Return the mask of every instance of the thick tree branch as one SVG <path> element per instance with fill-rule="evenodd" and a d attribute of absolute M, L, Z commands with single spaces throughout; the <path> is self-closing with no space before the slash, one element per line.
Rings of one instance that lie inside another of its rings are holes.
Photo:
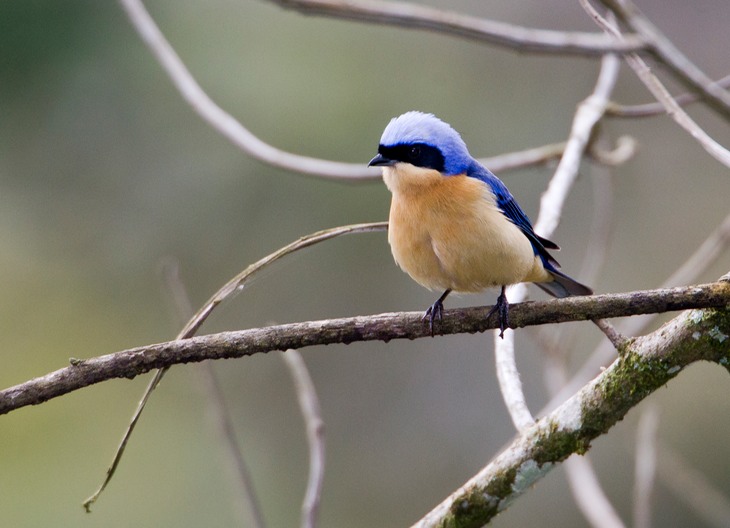
<path fill-rule="evenodd" d="M 155 369 L 167 368 L 171 365 L 215 359 L 237 358 L 275 350 L 300 349 L 308 346 L 373 340 L 412 339 L 430 336 L 429 328 L 423 324 L 421 312 L 407 312 L 303 322 L 208 335 L 144 346 L 85 360 L 71 359 L 71 365 L 46 375 L 0 391 L 0 415 L 22 407 L 41 403 L 87 386 L 115 378 L 132 378 Z M 510 323 L 513 328 L 536 325 L 624 316 L 698 308 L 723 308 L 730 304 L 730 283 L 722 281 L 696 286 L 528 302 L 510 306 Z M 474 333 L 496 328 L 496 318 L 485 319 L 489 306 L 446 311 L 438 330 L 443 334 Z"/>

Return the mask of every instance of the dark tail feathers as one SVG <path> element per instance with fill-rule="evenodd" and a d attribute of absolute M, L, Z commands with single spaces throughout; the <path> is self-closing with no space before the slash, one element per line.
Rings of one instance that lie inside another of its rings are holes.
<path fill-rule="evenodd" d="M 571 296 L 581 296 L 594 294 L 592 289 L 578 282 L 559 271 L 554 269 L 548 269 L 549 273 L 554 277 L 554 282 L 534 283 L 547 293 L 555 297 L 561 298 Z"/>

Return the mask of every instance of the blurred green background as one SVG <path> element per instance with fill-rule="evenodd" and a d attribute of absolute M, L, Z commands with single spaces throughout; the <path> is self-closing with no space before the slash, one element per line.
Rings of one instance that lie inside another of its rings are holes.
<path fill-rule="evenodd" d="M 160 275 L 161 262 L 174 258 L 196 307 L 241 268 L 302 235 L 331 226 L 386 219 L 390 196 L 382 183 L 337 184 L 279 171 L 252 160 L 201 121 L 181 99 L 115 2 L 5 0 L 0 6 L 0 386 L 7 387 L 65 366 L 69 357 L 89 357 L 172 338 L 179 326 Z M 565 139 L 577 103 L 591 91 L 599 65 L 596 59 L 528 55 L 434 34 L 297 15 L 263 1 L 148 2 L 151 14 L 209 95 L 264 140 L 297 153 L 365 164 L 374 153 L 387 120 L 411 108 L 434 112 L 460 131 L 475 156 L 488 156 Z M 409 526 L 481 468 L 515 434 L 497 389 L 490 334 L 313 348 L 302 351 L 320 395 L 327 429 L 327 467 L 320 527 Z M 147 379 L 107 382 L 0 418 L 0 527 L 234 526 L 237 522 L 232 476 L 202 396 L 195 366 L 174 367 L 146 410 L 115 479 L 89 516 L 79 506 L 99 483 Z M 598 293 L 657 287 L 728 213 L 729 174 L 665 116 L 643 120 L 610 120 L 603 127 L 609 138 L 631 133 L 640 143 L 639 155 L 614 173 L 615 215 L 605 268 L 593 285 Z M 278 265 L 215 314 L 204 332 L 291 321 L 425 308 L 435 299 L 394 266 L 384 233 L 344 238 L 312 248 Z M 307 470 L 305 435 L 290 380 L 279 353 L 216 364 L 269 527 L 297 526 Z M 624 520 L 630 521 L 636 422 L 647 402 L 660 411 L 659 438 L 679 451 L 720 490 L 730 496 L 730 406 L 728 373 L 712 365 L 695 365 L 632 412 L 590 451 L 602 482 Z M 646 13 L 712 77 L 728 73 L 730 3 L 725 0 L 690 2 L 652 0 L 640 2 Z M 493 526 L 585 526 L 559 467 L 494 522 Z M 568 30 L 594 30 L 576 2 L 441 2 L 452 9 L 527 26 Z M 559 257 L 567 273 L 577 274 L 585 254 L 595 169 L 585 163 L 555 238 L 564 248 Z M 548 398 L 543 381 L 544 360 L 531 329 L 517 333 L 519 365 L 530 406 L 537 411 Z M 533 219 L 552 166 L 500 174 Z M 655 526 L 703 526 L 703 520 L 658 482 L 654 499 Z M 570 365 L 578 366 L 602 338 L 593 326 L 579 323 Z M 646 102 L 649 97 L 625 67 L 614 97 L 623 102 Z M 721 143 L 730 144 L 727 124 L 697 105 L 690 111 Z M 496 292 L 450 299 L 448 307 L 493 303 Z M 730 269 L 727 251 L 698 281 L 711 281 Z"/>

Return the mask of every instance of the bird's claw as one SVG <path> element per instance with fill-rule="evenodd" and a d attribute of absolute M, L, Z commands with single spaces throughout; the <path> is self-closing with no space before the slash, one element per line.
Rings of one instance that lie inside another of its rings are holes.
<path fill-rule="evenodd" d="M 430 306 L 423 315 L 422 320 L 428 320 L 431 337 L 434 337 L 434 320 L 438 319 L 440 321 L 442 320 L 443 312 L 443 303 L 440 298 Z"/>
<path fill-rule="evenodd" d="M 502 339 L 504 338 L 504 330 L 509 328 L 509 303 L 507 300 L 504 289 L 497 299 L 497 303 L 492 307 L 487 315 L 487 320 L 495 313 L 497 313 L 500 332 L 499 334 Z"/>

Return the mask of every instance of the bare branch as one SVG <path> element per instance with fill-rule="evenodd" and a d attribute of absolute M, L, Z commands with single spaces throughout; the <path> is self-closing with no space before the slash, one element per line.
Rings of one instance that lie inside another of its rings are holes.
<path fill-rule="evenodd" d="M 0 391 L 0 415 L 30 405 L 36 405 L 87 386 L 115 378 L 132 378 L 155 369 L 167 368 L 173 365 L 215 359 L 238 358 L 274 350 L 297 349 L 317 345 L 363 341 L 424 338 L 432 335 L 422 320 L 422 312 L 405 312 L 295 323 L 208 335 L 144 346 L 84 360 L 72 358 L 70 366 Z M 730 301 L 730 281 L 712 283 L 685 287 L 527 302 L 513 305 L 510 309 L 510 323 L 513 328 L 538 325 L 700 308 L 724 308 Z M 443 335 L 483 332 L 498 327 L 497 316 L 485 318 L 491 306 L 446 310 L 438 329 Z"/>
<path fill-rule="evenodd" d="M 284 151 L 265 142 L 253 134 L 231 115 L 212 101 L 195 79 L 169 43 L 144 7 L 141 0 L 119 0 L 137 32 L 160 64 L 184 99 L 203 120 L 243 151 L 259 161 L 293 172 L 335 180 L 350 181 L 376 181 L 381 179 L 381 171 L 360 164 L 338 162 L 303 156 Z M 492 170 L 498 172 L 514 168 L 540 164 L 560 156 L 563 150 L 563 144 L 559 143 L 494 157 L 486 158 L 482 161 Z"/>
<path fill-rule="evenodd" d="M 298 351 L 290 349 L 283 354 L 284 359 L 293 379 L 302 415 L 305 422 L 309 448 L 310 466 L 308 482 L 304 500 L 302 506 L 302 517 L 301 528 L 315 528 L 318 513 L 324 476 L 325 456 L 325 445 L 324 422 L 321 416 L 319 400 L 314 386 L 305 363 Z"/>
<path fill-rule="evenodd" d="M 391 2 L 372 0 L 365 1 L 351 0 L 344 2 L 336 0 L 270 0 L 283 7 L 312 15 L 323 15 L 338 18 L 410 28 L 423 29 L 498 45 L 521 51 L 564 54 L 599 55 L 609 52 L 623 53 L 641 51 L 645 45 L 641 38 L 629 38 L 621 43 L 611 38 L 601 38 L 594 33 L 556 31 L 528 28 L 405 2 Z"/>
<path fill-rule="evenodd" d="M 479 159 L 480 163 L 487 167 L 493 172 L 498 173 L 512 169 L 544 164 L 560 158 L 565 150 L 566 142 L 561 142 L 504 154 L 491 157 L 483 158 Z"/>
<path fill-rule="evenodd" d="M 606 55 L 602 60 L 602 65 L 600 73 L 592 94 L 580 104 L 575 114 L 572 125 L 569 140 L 560 163 L 547 189 L 541 199 L 540 213 L 535 224 L 535 230 L 542 236 L 549 237 L 556 230 L 568 194 L 578 174 L 581 159 L 591 140 L 591 134 L 595 126 L 603 116 L 618 75 L 620 61 L 616 56 Z"/>
<path fill-rule="evenodd" d="M 521 434 L 483 469 L 412 527 L 415 528 L 480 528 L 550 471 L 555 465 L 574 453 L 583 454 L 590 448 L 591 441 L 607 431 L 631 409 L 647 396 L 665 385 L 685 367 L 699 359 L 725 364 L 730 356 L 730 320 L 726 311 L 692 310 L 681 314 L 653 333 L 635 340 L 627 354 L 615 360 L 611 366 L 554 411 Z"/>

